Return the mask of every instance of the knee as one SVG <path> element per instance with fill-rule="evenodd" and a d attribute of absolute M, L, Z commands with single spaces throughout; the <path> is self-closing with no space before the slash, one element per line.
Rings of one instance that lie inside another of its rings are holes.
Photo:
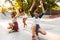
<path fill-rule="evenodd" d="M 46 32 L 44 32 L 43 35 L 46 35 Z"/>

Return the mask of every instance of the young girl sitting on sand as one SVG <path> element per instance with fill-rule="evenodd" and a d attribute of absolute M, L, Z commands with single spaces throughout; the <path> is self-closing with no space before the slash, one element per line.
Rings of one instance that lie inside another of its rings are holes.
<path fill-rule="evenodd" d="M 16 14 L 16 12 L 12 12 L 11 15 L 12 23 L 9 23 L 9 28 L 7 29 L 12 29 L 8 32 L 18 32 L 18 28 L 19 30 L 18 26 Z"/>

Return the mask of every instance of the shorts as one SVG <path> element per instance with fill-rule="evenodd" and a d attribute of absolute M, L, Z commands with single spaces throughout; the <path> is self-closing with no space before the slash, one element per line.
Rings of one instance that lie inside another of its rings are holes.
<path fill-rule="evenodd" d="M 36 24 L 36 35 L 38 35 L 38 30 L 40 29 L 40 25 L 38 24 Z"/>
<path fill-rule="evenodd" d="M 17 31 L 18 31 L 18 23 L 17 22 L 13 22 L 14 24 L 14 26 L 12 30 Z"/>
<path fill-rule="evenodd" d="M 40 28 L 40 25 L 38 24 L 36 24 L 36 30 L 37 32 Z"/>

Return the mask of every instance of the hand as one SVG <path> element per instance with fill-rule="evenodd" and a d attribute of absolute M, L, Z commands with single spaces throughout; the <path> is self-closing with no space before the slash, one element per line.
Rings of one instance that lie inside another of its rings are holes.
<path fill-rule="evenodd" d="M 40 2 L 41 8 L 43 5 L 42 1 L 41 0 Z"/>

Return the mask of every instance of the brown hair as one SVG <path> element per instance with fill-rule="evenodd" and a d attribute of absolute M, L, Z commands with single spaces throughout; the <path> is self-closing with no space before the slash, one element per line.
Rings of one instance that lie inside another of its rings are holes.
<path fill-rule="evenodd" d="M 18 10 L 20 14 L 21 13 L 25 11 L 21 8 Z"/>
<path fill-rule="evenodd" d="M 12 12 L 11 15 L 13 15 L 12 18 L 16 16 L 16 12 Z"/>
<path fill-rule="evenodd" d="M 34 12 L 39 14 L 39 11 L 35 10 Z"/>

